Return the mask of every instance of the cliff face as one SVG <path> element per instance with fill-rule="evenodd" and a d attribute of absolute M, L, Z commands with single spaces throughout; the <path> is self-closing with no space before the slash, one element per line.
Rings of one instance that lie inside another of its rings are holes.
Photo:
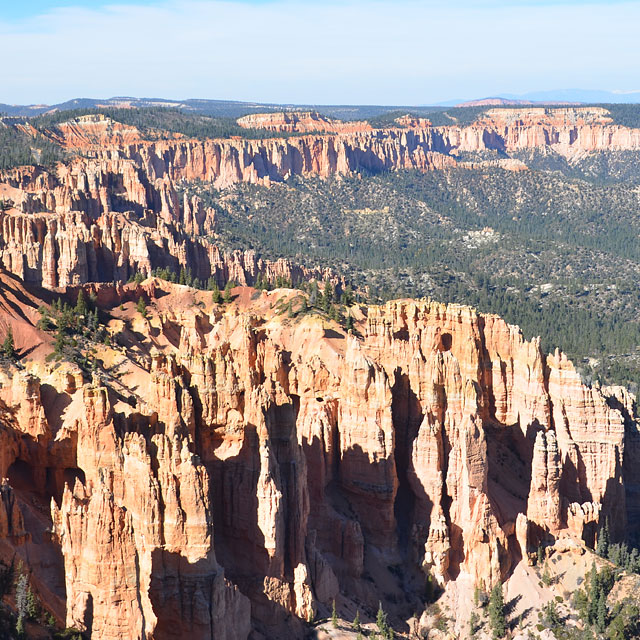
<path fill-rule="evenodd" d="M 75 212 L 46 214 L 0 213 L 0 262 L 4 268 L 28 282 L 50 289 L 88 282 L 124 281 L 137 272 L 149 275 L 154 268 L 168 268 L 177 273 L 181 267 L 190 269 L 194 277 L 204 282 L 212 276 L 221 288 L 230 280 L 243 285 L 255 283 L 259 275 L 274 283 L 278 277 L 297 282 L 310 279 L 339 281 L 331 270 L 302 267 L 287 259 L 272 261 L 260 258 L 251 250 L 222 252 L 217 246 L 195 235 L 201 224 L 203 231 L 213 222 L 213 216 L 204 211 L 197 198 L 192 201 L 184 200 L 185 224 L 174 224 L 150 213 L 143 220 L 131 214 L 109 213 L 92 220 L 86 213 Z"/>
<path fill-rule="evenodd" d="M 26 364 L 30 373 L 2 374 L 2 476 L 9 479 L 0 508 L 0 536 L 24 557 L 44 558 L 32 570 L 39 581 L 59 586 L 51 601 L 68 624 L 88 629 L 95 638 L 246 638 L 251 625 L 269 638 L 301 637 L 303 621 L 316 611 L 326 612 L 341 592 L 374 616 L 380 599 L 395 618 L 408 619 L 429 575 L 443 585 L 464 576 L 487 587 L 499 580 L 541 542 L 563 538 L 593 542 L 595 528 L 604 515 L 623 528 L 627 512 L 637 513 L 633 495 L 625 492 L 625 469 L 635 469 L 636 447 L 626 448 L 624 411 L 597 390 L 583 386 L 571 364 L 559 353 L 545 357 L 537 342 L 525 342 L 517 328 L 464 307 L 402 300 L 380 307 L 353 309 L 359 338 L 311 314 L 286 320 L 276 310 L 296 293 L 284 289 L 255 296 L 252 289 L 235 289 L 236 301 L 223 310 L 204 293 L 152 279 L 138 288 L 100 287 L 98 300 L 109 301 L 115 329 L 123 326 L 124 348 L 99 347 L 100 366 L 90 383 L 71 365 Z M 50 502 L 50 538 L 30 528 L 33 504 Z M 126 292 L 150 298 L 148 319 L 136 316 Z M 26 313 L 10 316 L 15 336 L 25 335 Z M 56 580 L 42 580 L 44 570 L 55 572 Z"/>
<path fill-rule="evenodd" d="M 367 121 L 348 121 L 334 120 L 315 112 L 279 112 L 260 114 L 252 114 L 240 118 L 236 121 L 241 127 L 249 129 L 262 129 L 275 132 L 302 133 L 315 133 L 319 132 L 336 133 L 349 133 L 372 130 L 372 126 Z"/>
<path fill-rule="evenodd" d="M 299 275 L 291 265 L 259 263 L 249 254 L 237 257 L 223 256 L 208 239 L 216 233 L 216 210 L 196 198 L 180 196 L 182 184 L 201 181 L 219 190 L 240 182 L 268 185 L 295 176 L 328 176 L 401 169 L 440 170 L 455 166 L 458 152 L 496 150 L 506 153 L 547 148 L 567 156 L 607 151 L 640 149 L 640 130 L 613 125 L 604 108 L 576 108 L 556 109 L 492 109 L 471 125 L 434 127 L 425 119 L 399 118 L 408 128 L 371 129 L 363 123 L 340 123 L 312 114 L 272 114 L 248 116 L 241 124 L 275 130 L 303 132 L 322 125 L 327 133 L 263 139 L 194 140 L 172 135 L 167 140 L 149 141 L 137 130 L 101 116 L 86 116 L 58 125 L 49 135 L 76 156 L 52 171 L 37 167 L 23 167 L 0 173 L 0 196 L 10 207 L 0 214 L 0 263 L 13 273 L 49 288 L 70 283 L 125 278 L 138 268 L 148 274 L 152 268 L 188 266 L 199 279 L 217 278 L 222 285 L 230 273 L 237 282 L 251 284 L 256 274 L 280 273 L 288 277 Z M 492 163 L 508 169 L 525 170 L 526 166 L 515 158 L 499 158 Z M 471 168 L 483 164 L 464 163 Z"/>

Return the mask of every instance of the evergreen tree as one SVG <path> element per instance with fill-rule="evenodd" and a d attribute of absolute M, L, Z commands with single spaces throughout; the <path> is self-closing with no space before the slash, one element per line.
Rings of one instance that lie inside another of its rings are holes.
<path fill-rule="evenodd" d="M 602 557 L 607 558 L 609 549 L 610 539 L 609 529 L 608 518 L 606 518 L 604 523 L 601 527 L 598 534 L 598 538 L 596 546 L 596 553 Z"/>
<path fill-rule="evenodd" d="M 87 303 L 86 303 L 84 294 L 82 290 L 79 290 L 77 298 L 75 308 L 75 314 L 78 316 L 86 316 L 88 309 Z"/>
<path fill-rule="evenodd" d="M 333 600 L 332 611 L 332 626 L 335 628 L 339 627 L 338 626 L 338 621 L 336 607 L 335 599 Z"/>
<path fill-rule="evenodd" d="M 333 289 L 331 284 L 328 279 L 325 281 L 324 290 L 322 296 L 322 307 L 325 312 L 329 311 L 329 308 L 333 299 Z"/>
<path fill-rule="evenodd" d="M 469 621 L 469 625 L 470 637 L 474 637 L 479 627 L 479 618 L 478 614 L 474 611 L 472 611 L 470 617 Z"/>
<path fill-rule="evenodd" d="M 24 622 L 28 616 L 28 592 L 29 588 L 28 583 L 28 577 L 24 574 L 20 574 L 16 583 L 15 595 L 17 619 L 16 629 L 20 635 L 24 630 Z"/>
<path fill-rule="evenodd" d="M 379 607 L 376 618 L 376 624 L 382 635 L 384 639 L 387 637 L 389 629 L 387 619 L 387 615 L 384 610 L 382 606 L 381 602 L 379 602 Z"/>
<path fill-rule="evenodd" d="M 228 281 L 226 285 L 225 286 L 224 292 L 223 299 L 225 303 L 228 303 L 232 301 L 232 297 L 231 290 L 233 288 L 234 284 L 232 281 Z"/>
<path fill-rule="evenodd" d="M 147 312 L 147 305 L 145 299 L 141 296 L 138 300 L 136 306 L 137 310 L 142 316 L 146 318 Z"/>
<path fill-rule="evenodd" d="M 212 295 L 212 300 L 214 304 L 219 304 L 221 301 L 221 293 L 219 288 L 216 282 L 214 282 L 212 288 L 211 287 Z"/>
<path fill-rule="evenodd" d="M 602 590 L 598 595 L 596 606 L 596 614 L 595 625 L 597 630 L 602 633 L 606 630 L 607 625 L 608 611 L 606 603 L 607 597 Z"/>
<path fill-rule="evenodd" d="M 9 327 L 6 335 L 4 340 L 2 344 L 2 350 L 5 356 L 13 360 L 16 356 L 16 352 L 15 347 L 13 335 L 11 328 Z"/>
<path fill-rule="evenodd" d="M 28 618 L 32 620 L 36 620 L 39 616 L 40 611 L 40 607 L 39 602 L 37 597 L 30 586 L 29 586 L 27 590 L 27 614 Z"/>
<path fill-rule="evenodd" d="M 60 355 L 66 345 L 66 338 L 65 333 L 62 327 L 58 326 L 58 327 L 54 344 L 54 353 Z"/>
<path fill-rule="evenodd" d="M 359 613 L 359 610 L 356 610 L 356 615 L 353 621 L 353 629 L 356 631 L 360 632 L 361 630 L 361 625 Z"/>
<path fill-rule="evenodd" d="M 589 579 L 589 584 L 587 616 L 587 620 L 589 624 L 595 624 L 597 617 L 598 604 L 600 589 L 595 561 L 593 561 Z"/>
<path fill-rule="evenodd" d="M 489 599 L 488 611 L 489 615 L 489 620 L 494 639 L 504 638 L 506 631 L 505 609 L 502 586 L 499 582 L 494 587 L 491 592 Z"/>
<path fill-rule="evenodd" d="M 318 285 L 317 281 L 314 280 L 312 284 L 311 283 L 311 288 L 309 302 L 312 307 L 316 305 L 318 301 L 318 296 L 319 294 L 318 289 Z"/>
<path fill-rule="evenodd" d="M 352 287 L 349 285 L 347 285 L 344 290 L 340 298 L 342 304 L 349 306 L 353 305 L 354 297 Z"/>

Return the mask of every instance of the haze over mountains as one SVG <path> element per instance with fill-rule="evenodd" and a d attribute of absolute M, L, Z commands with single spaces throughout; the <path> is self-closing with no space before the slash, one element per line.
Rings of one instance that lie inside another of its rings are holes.
<path fill-rule="evenodd" d="M 536 102 L 546 104 L 559 102 L 588 104 L 593 103 L 606 103 L 635 104 L 640 103 L 640 91 L 615 91 L 572 89 L 560 89 L 528 92 L 523 94 L 502 93 L 496 96 L 495 99 L 513 100 L 521 103 Z M 453 106 L 463 103 L 487 99 L 488 98 L 467 98 L 450 100 L 439 102 L 438 105 L 447 106 Z"/>
<path fill-rule="evenodd" d="M 640 91 L 623 92 L 592 90 L 569 89 L 532 92 L 518 95 L 507 93 L 492 97 L 449 100 L 430 105 L 329 105 L 307 104 L 281 104 L 226 100 L 193 99 L 175 100 L 160 98 L 141 98 L 126 96 L 107 98 L 76 98 L 57 104 L 45 104 L 23 105 L 0 103 L 0 114 L 29 117 L 43 114 L 56 110 L 68 110 L 84 108 L 115 107 L 161 107 L 176 108 L 195 113 L 235 117 L 249 113 L 257 113 L 272 110 L 294 109 L 307 110 L 312 109 L 335 117 L 348 118 L 369 117 L 392 110 L 432 108 L 466 105 L 499 104 L 508 105 L 537 103 L 550 105 L 559 103 L 576 104 L 633 104 L 640 103 Z"/>

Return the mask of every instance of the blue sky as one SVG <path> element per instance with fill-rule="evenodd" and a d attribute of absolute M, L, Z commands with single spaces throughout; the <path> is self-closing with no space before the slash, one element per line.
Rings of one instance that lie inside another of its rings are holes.
<path fill-rule="evenodd" d="M 446 100 L 571 87 L 627 91 L 640 90 L 640 48 L 637 30 L 640 20 L 640 1 L 468 0 L 394 0 L 306 0 L 193 0 L 89 2 L 85 0 L 0 0 L 0 103 L 53 103 L 76 97 L 110 97 L 115 95 L 156 96 L 179 99 L 188 97 L 307 103 L 427 104 Z"/>

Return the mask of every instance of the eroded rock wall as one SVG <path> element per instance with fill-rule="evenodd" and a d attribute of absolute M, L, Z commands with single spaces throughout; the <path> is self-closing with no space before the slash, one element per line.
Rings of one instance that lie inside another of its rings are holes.
<path fill-rule="evenodd" d="M 10 477 L 0 510 L 0 532 L 17 547 L 27 544 L 28 499 L 20 474 L 31 473 L 38 493 L 51 499 L 52 544 L 59 550 L 66 597 L 59 596 L 67 624 L 89 629 L 95 638 L 190 637 L 245 638 L 251 625 L 270 638 L 301 637 L 303 621 L 320 610 L 326 613 L 340 592 L 374 612 L 393 580 L 388 567 L 402 567 L 404 596 L 387 606 L 401 616 L 412 593 L 422 593 L 429 575 L 442 584 L 465 575 L 489 588 L 542 541 L 565 537 L 590 542 L 603 515 L 623 528 L 627 511 L 637 513 L 637 504 L 626 504 L 624 468 L 634 466 L 627 456 L 624 413 L 599 390 L 583 386 L 571 364 L 560 353 L 544 356 L 537 342 L 526 342 L 517 328 L 462 306 L 401 300 L 356 312 L 357 337 L 312 315 L 286 320 L 274 312 L 274 302 L 289 294 L 284 290 L 254 296 L 252 290 L 237 289 L 238 300 L 223 311 L 205 294 L 152 279 L 140 286 L 150 299 L 149 317 L 135 326 L 145 358 L 118 356 L 121 384 L 129 385 L 131 396 L 98 375 L 91 383 L 67 365 L 2 379 L 3 475 Z"/>

